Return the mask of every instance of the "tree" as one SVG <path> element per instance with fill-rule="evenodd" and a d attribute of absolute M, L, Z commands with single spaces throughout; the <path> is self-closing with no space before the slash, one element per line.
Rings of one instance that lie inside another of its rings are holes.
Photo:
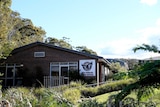
<path fill-rule="evenodd" d="M 59 39 L 59 40 L 55 38 L 51 37 L 48 37 L 45 41 L 45 43 L 51 44 L 57 46 L 69 49 L 72 49 L 72 45 L 68 43 L 70 42 L 66 41 L 70 39 L 69 38 L 63 37 L 63 39 Z"/>
<path fill-rule="evenodd" d="M 137 81 L 134 83 L 129 85 L 122 90 L 116 97 L 116 101 L 117 105 L 119 100 L 120 101 L 123 99 L 129 94 L 133 91 L 136 91 L 137 93 L 137 97 L 139 102 L 142 98 L 147 97 L 153 93 L 153 89 L 155 88 L 159 88 L 160 86 L 160 61 L 151 61 L 153 62 L 148 62 L 141 66 L 137 69 L 137 76 L 139 77 Z M 135 53 L 138 50 L 144 50 L 146 51 L 159 53 L 159 51 L 157 47 L 153 45 L 149 46 L 151 45 L 142 44 L 142 46 L 135 47 L 133 50 Z"/>
<path fill-rule="evenodd" d="M 31 21 L 32 20 L 21 18 L 19 13 L 17 12 L 12 11 L 10 8 L 11 4 L 11 0 L 0 0 L 0 34 L 0 58 L 6 58 L 10 53 L 13 49 L 26 44 L 37 41 L 43 41 L 44 35 L 45 35 L 45 31 L 40 27 L 35 27 Z"/>
<path fill-rule="evenodd" d="M 8 29 L 11 27 L 7 24 L 11 24 L 7 22 L 10 20 L 10 16 L 11 12 L 12 12 L 10 8 L 11 4 L 11 0 L 1 0 L 0 3 L 0 30 L 1 34 L 0 32 L 0 37 L 1 43 L 3 39 L 6 39 L 6 36 L 4 36 L 8 34 Z"/>
<path fill-rule="evenodd" d="M 3 47 L 4 49 L 3 44 L 6 44 L 7 37 L 5 35 L 9 34 L 8 33 L 8 29 L 7 31 L 8 27 L 7 22 L 8 22 L 10 13 L 11 13 L 11 11 L 9 7 L 11 6 L 11 1 L 9 0 L 2 0 L 4 1 L 0 1 L 0 33 L 1 31 L 0 36 L 0 45 L 1 43 L 0 48 L 0 59 L 2 57 Z"/>
<path fill-rule="evenodd" d="M 64 37 L 61 39 L 57 39 L 53 37 L 48 37 L 45 41 L 45 43 L 51 44 L 57 46 L 69 49 L 73 49 L 74 45 L 73 47 L 70 43 L 69 44 L 70 38 Z M 74 50 L 81 52 L 89 54 L 97 55 L 98 54 L 94 51 L 90 49 L 89 49 L 85 46 L 78 46 L 74 48 L 76 49 Z"/>
<path fill-rule="evenodd" d="M 98 54 L 94 51 L 90 49 L 89 49 L 85 46 L 77 46 L 75 49 L 80 52 L 86 53 L 89 54 L 97 55 Z"/>
<path fill-rule="evenodd" d="M 127 68 L 124 68 L 126 67 L 119 65 L 121 64 L 117 62 L 115 63 L 111 63 L 110 68 L 112 71 L 112 72 L 116 73 L 121 72 L 127 72 Z"/>
<path fill-rule="evenodd" d="M 134 53 L 135 52 L 139 50 L 142 50 L 156 53 L 160 53 L 160 51 L 157 46 L 153 45 L 143 44 L 140 46 L 138 45 L 137 47 L 133 48 Z"/>
<path fill-rule="evenodd" d="M 13 30 L 12 31 L 11 36 L 10 34 L 9 39 L 13 40 L 11 41 L 16 41 L 17 45 L 19 46 L 23 46 L 23 45 L 31 43 L 36 41 L 40 41 L 42 42 L 44 38 L 46 32 L 40 27 L 38 27 L 34 26 L 31 20 L 30 19 L 26 19 L 21 18 L 17 19 L 19 20 L 16 25 L 15 25 Z"/>

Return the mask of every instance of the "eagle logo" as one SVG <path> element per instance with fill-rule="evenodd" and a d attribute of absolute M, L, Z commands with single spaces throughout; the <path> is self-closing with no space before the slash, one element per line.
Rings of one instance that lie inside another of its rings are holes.
<path fill-rule="evenodd" d="M 87 71 L 91 70 L 92 66 L 92 62 L 84 62 L 82 65 L 83 69 L 86 71 Z"/>

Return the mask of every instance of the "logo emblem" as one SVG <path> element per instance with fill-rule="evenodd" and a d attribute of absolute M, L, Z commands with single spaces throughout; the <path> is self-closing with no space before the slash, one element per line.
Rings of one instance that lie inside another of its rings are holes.
<path fill-rule="evenodd" d="M 83 69 L 86 71 L 87 71 L 91 70 L 92 66 L 92 62 L 84 62 L 82 65 Z"/>

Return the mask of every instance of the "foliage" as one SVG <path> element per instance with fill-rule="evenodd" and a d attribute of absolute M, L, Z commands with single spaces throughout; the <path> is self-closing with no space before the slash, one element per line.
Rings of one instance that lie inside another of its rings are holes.
<path fill-rule="evenodd" d="M 115 73 L 122 72 L 127 72 L 127 69 L 123 66 L 119 65 L 121 64 L 117 62 L 118 63 L 111 63 L 110 65 L 110 69 L 113 70 L 111 71 Z"/>
<path fill-rule="evenodd" d="M 55 88 L 28 88 L 22 87 L 14 88 L 10 88 L 3 91 L 3 96 L 1 91 L 0 96 L 0 104 L 3 100 L 3 102 L 8 103 L 12 106 L 15 107 L 75 107 L 75 106 L 77 107 L 78 105 L 77 101 L 79 101 L 79 107 L 102 107 L 106 106 L 106 100 L 109 99 L 102 95 L 103 99 L 106 98 L 105 102 L 99 102 L 97 98 L 99 97 L 91 98 L 82 98 L 82 96 L 80 94 L 80 89 L 78 89 L 77 90 L 76 85 L 74 85 L 70 87 L 64 87 L 62 91 L 58 91 L 60 92 L 55 91 Z M 133 99 L 135 97 L 131 98 L 127 98 L 130 96 L 127 96 L 126 98 L 122 100 L 122 105 L 126 106 L 131 104 L 142 107 L 140 106 L 150 107 L 151 105 L 156 106 L 154 105 L 158 103 L 154 103 L 153 102 L 152 100 L 148 100 L 148 101 L 143 103 L 141 102 L 137 102 L 137 100 Z M 113 98 L 109 100 L 107 101 L 114 103 L 115 105 L 115 94 L 120 91 L 116 91 L 118 92 L 113 92 L 109 98 Z M 157 90 L 156 89 L 155 94 L 152 98 L 157 99 L 157 102 L 159 101 L 159 90 Z M 93 91 L 97 92 L 97 89 L 100 91 L 102 88 L 96 89 L 92 88 L 93 87 L 87 87 L 90 91 L 90 89 L 94 89 Z M 81 89 L 82 89 L 85 87 L 83 86 Z M 104 89 L 108 86 L 104 87 L 103 87 Z M 80 95 L 81 96 L 81 100 L 78 99 L 80 99 Z M 61 94 L 62 92 L 63 94 L 63 95 Z M 132 100 L 132 104 L 131 102 Z M 108 97 L 108 94 L 107 95 Z M 136 103 L 133 103 L 134 102 Z"/>
<path fill-rule="evenodd" d="M 71 43 L 70 45 L 68 41 L 66 41 L 70 38 L 63 37 L 63 39 L 58 39 L 50 37 L 48 37 L 45 41 L 45 43 L 47 43 L 57 46 L 69 49 L 72 49 Z"/>
<path fill-rule="evenodd" d="M 77 46 L 75 49 L 80 52 L 86 53 L 89 54 L 97 55 L 98 54 L 94 51 L 90 49 L 89 49 L 85 46 Z"/>
<path fill-rule="evenodd" d="M 107 105 L 113 106 L 116 107 L 160 107 L 158 106 L 159 104 L 151 100 L 149 100 L 145 102 L 140 102 L 134 98 L 130 97 L 127 97 L 122 100 L 117 104 L 116 103 L 115 99 L 115 95 L 111 95 L 109 98 L 108 103 L 107 101 Z"/>
<path fill-rule="evenodd" d="M 69 44 L 70 38 L 64 37 L 61 39 L 57 39 L 52 37 L 48 37 L 45 41 L 45 43 L 47 43 L 57 46 L 69 49 L 73 49 L 74 45 L 73 47 L 70 43 Z M 79 46 L 75 47 L 75 50 L 81 52 L 89 54 L 97 55 L 97 53 L 91 49 L 89 49 L 85 46 Z"/>
<path fill-rule="evenodd" d="M 135 52 L 139 50 L 142 50 L 156 53 L 160 53 L 160 50 L 158 50 L 158 47 L 154 45 L 143 44 L 140 46 L 138 45 L 137 47 L 133 48 L 134 53 Z"/>
<path fill-rule="evenodd" d="M 147 98 L 154 93 L 154 88 L 159 88 L 160 86 L 160 80 L 159 82 L 160 76 L 160 61 L 150 61 L 152 62 L 148 62 L 141 66 L 136 69 L 138 74 L 137 73 L 138 78 L 136 82 L 129 85 L 122 90 L 116 97 L 116 104 L 123 99 L 129 94 L 133 91 L 137 92 L 137 97 L 138 101 L 143 100 L 141 99 L 145 99 Z M 134 48 L 133 49 L 134 53 L 135 52 L 138 50 L 143 50 L 151 52 L 160 53 L 160 52 L 156 46 L 155 45 L 151 45 L 151 46 L 146 44 L 142 44 L 142 46 L 138 46 Z"/>
<path fill-rule="evenodd" d="M 159 88 L 160 86 L 160 80 L 159 82 L 160 76 L 160 61 L 152 61 L 154 62 L 149 62 L 140 67 L 138 72 L 136 73 L 138 73 L 138 77 L 139 77 L 137 81 L 136 82 L 131 84 L 126 87 L 117 95 L 116 100 L 118 101 L 124 99 L 125 97 L 126 96 L 131 93 L 131 91 L 135 90 L 137 93 L 137 97 L 138 101 L 139 101 L 144 98 L 148 97 L 153 93 L 153 89 L 155 88 Z"/>
<path fill-rule="evenodd" d="M 113 74 L 112 79 L 115 80 L 126 80 L 131 78 L 135 79 L 138 78 L 138 73 L 135 69 L 135 71 L 133 70 L 131 70 L 127 72 L 121 72 Z"/>
<path fill-rule="evenodd" d="M 69 73 L 70 79 L 69 77 L 70 81 L 77 81 L 81 80 L 81 81 L 85 79 L 83 75 L 80 75 L 79 71 L 77 70 L 70 70 Z"/>
<path fill-rule="evenodd" d="M 124 80 L 128 79 L 128 73 L 126 72 L 121 72 L 113 74 L 112 79 L 115 80 L 120 80 L 124 79 Z"/>
<path fill-rule="evenodd" d="M 3 96 L 1 97 L 1 101 L 4 101 L 10 104 L 11 106 L 16 107 L 40 107 L 38 106 L 43 107 L 71 107 L 72 105 L 69 101 L 62 97 L 63 96 L 59 93 L 58 93 L 52 89 L 42 88 L 36 88 L 38 89 L 31 88 L 31 89 L 23 87 L 18 87 L 20 88 L 10 88 L 4 91 L 3 92 Z"/>
<path fill-rule="evenodd" d="M 80 107 L 103 107 L 103 105 L 98 103 L 95 99 L 89 99 L 82 101 L 79 106 Z"/>
<path fill-rule="evenodd" d="M 128 59 L 123 58 L 119 59 L 122 60 L 126 62 L 128 66 L 128 69 L 131 70 L 135 69 L 139 63 L 139 60 L 138 59 L 134 59 L 126 58 Z"/>
<path fill-rule="evenodd" d="M 71 81 L 69 85 L 70 88 L 80 88 L 84 87 L 85 84 L 81 81 L 78 81 L 74 82 L 76 81 Z"/>
<path fill-rule="evenodd" d="M 77 102 L 80 98 L 81 97 L 80 90 L 79 90 L 75 88 L 71 88 L 73 89 L 70 88 L 66 89 L 63 93 L 63 97 L 65 98 L 73 104 L 76 104 Z"/>
<path fill-rule="evenodd" d="M 81 90 L 81 94 L 86 97 L 92 97 L 106 93 L 120 90 L 127 86 L 128 85 L 134 82 L 134 80 L 133 79 L 130 79 L 126 80 L 122 80 L 111 82 L 101 85 L 97 87 L 88 87 L 84 88 Z"/>
<path fill-rule="evenodd" d="M 8 100 L 12 105 L 17 107 L 28 106 L 32 104 L 30 103 L 37 102 L 37 100 L 35 96 L 33 95 L 32 90 L 28 90 L 27 88 L 12 88 L 5 90 L 5 92 L 3 94 L 2 100 L 3 99 Z"/>
<path fill-rule="evenodd" d="M 10 7 L 11 7 L 11 0 L 1 0 L 0 3 L 0 33 L 0 58 L 4 58 L 5 59 L 10 53 L 13 49 L 26 44 L 37 41 L 42 41 L 44 37 L 45 33 L 45 32 L 41 27 L 37 27 L 33 25 L 32 21 L 28 19 L 21 18 L 19 13 L 17 12 L 12 11 Z"/>

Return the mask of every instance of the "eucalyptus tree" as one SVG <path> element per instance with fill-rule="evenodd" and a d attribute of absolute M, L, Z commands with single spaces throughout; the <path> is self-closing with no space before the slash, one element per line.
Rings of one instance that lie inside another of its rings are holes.
<path fill-rule="evenodd" d="M 63 39 L 59 39 L 52 37 L 48 37 L 45 41 L 45 43 L 51 44 L 55 46 L 64 47 L 62 48 L 72 49 L 72 45 L 67 41 L 66 42 L 66 37 L 61 38 Z M 68 37 L 68 39 L 69 39 L 69 38 Z"/>
<path fill-rule="evenodd" d="M 19 18 L 19 20 L 16 25 L 15 25 L 13 30 L 12 31 L 12 35 L 9 36 L 12 41 L 15 41 L 17 46 L 23 46 L 23 45 L 31 43 L 37 41 L 41 41 L 41 42 L 43 41 L 45 36 L 45 32 L 41 27 L 37 27 L 33 25 L 32 21 L 29 19 L 27 19 Z"/>
<path fill-rule="evenodd" d="M 5 46 L 9 47 L 6 45 L 8 45 L 7 40 L 7 36 L 9 32 L 9 29 L 10 31 L 12 25 L 10 24 L 12 23 L 8 23 L 10 19 L 10 15 L 12 12 L 10 8 L 11 4 L 11 0 L 1 0 L 0 3 L 0 58 L 4 57 L 6 53 L 5 52 L 9 50 L 4 48 L 6 47 Z"/>
<path fill-rule="evenodd" d="M 97 55 L 97 53 L 91 49 L 90 49 L 85 46 L 75 46 L 77 47 L 72 46 L 69 42 L 70 42 L 70 38 L 64 37 L 62 39 L 58 39 L 53 37 L 48 37 L 45 41 L 45 43 L 51 44 L 57 46 L 69 49 L 72 49 L 73 51 L 73 49 L 77 51 L 89 54 Z"/>
<path fill-rule="evenodd" d="M 11 0 L 1 0 L 0 3 L 0 30 L 1 34 L 0 32 L 0 37 L 1 43 L 3 39 L 6 39 L 6 36 L 4 36 L 8 34 L 8 27 L 10 27 L 8 21 L 10 20 L 10 16 L 11 12 L 12 12 L 10 8 L 11 4 Z"/>
<path fill-rule="evenodd" d="M 86 53 L 89 54 L 97 55 L 97 53 L 91 49 L 90 49 L 85 46 L 77 46 L 75 49 L 80 52 Z"/>
<path fill-rule="evenodd" d="M 29 43 L 36 41 L 43 41 L 44 35 L 45 37 L 45 32 L 41 27 L 37 27 L 33 25 L 32 21 L 28 19 L 21 18 L 19 13 L 17 12 L 12 11 L 10 7 L 11 7 L 11 0 L 0 0 L 0 34 L 0 58 L 6 58 L 13 49 L 17 47 L 22 46 Z"/>

